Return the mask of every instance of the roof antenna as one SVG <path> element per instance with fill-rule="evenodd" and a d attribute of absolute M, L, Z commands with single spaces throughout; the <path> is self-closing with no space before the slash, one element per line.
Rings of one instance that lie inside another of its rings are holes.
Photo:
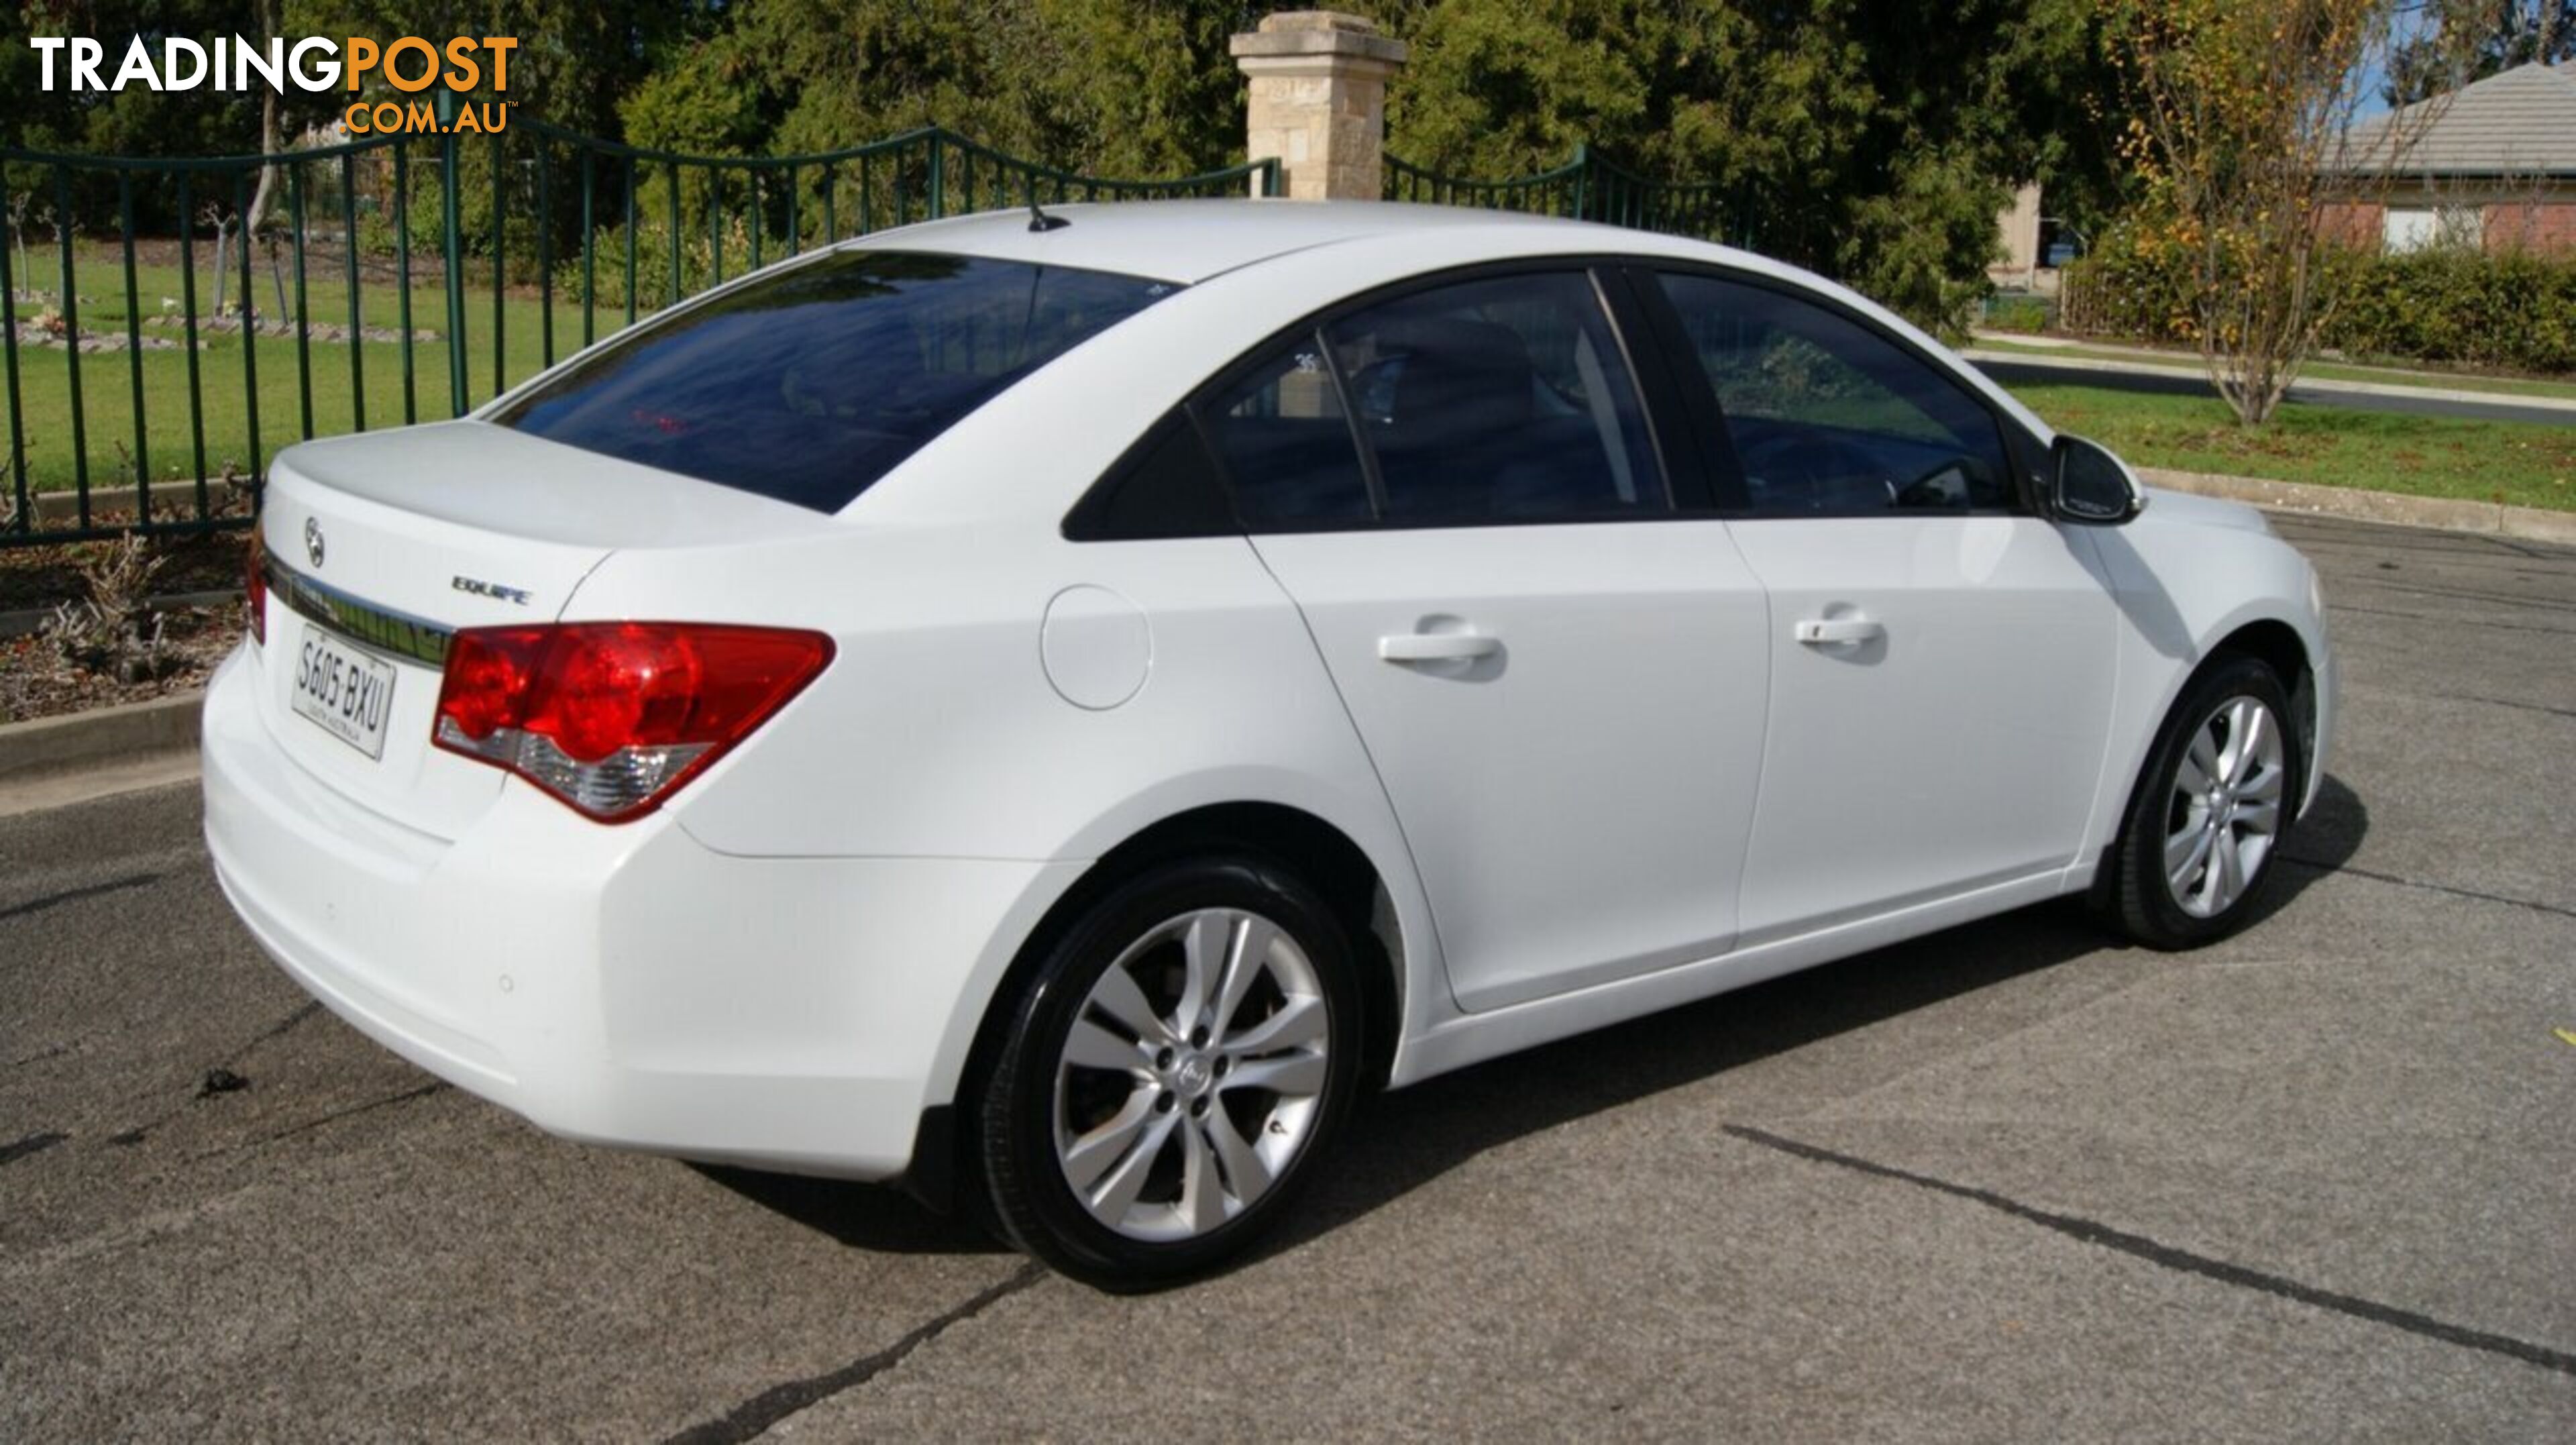
<path fill-rule="evenodd" d="M 1033 233 L 1044 233 L 1069 226 L 1072 222 L 1067 218 L 1049 215 L 1042 210 L 1037 200 L 1033 174 L 1029 180 L 1027 192 L 1029 210 L 1031 218 L 1028 230 Z"/>

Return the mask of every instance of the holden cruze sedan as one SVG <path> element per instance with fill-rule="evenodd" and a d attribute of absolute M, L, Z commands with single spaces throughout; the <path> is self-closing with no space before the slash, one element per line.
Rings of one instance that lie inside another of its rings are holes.
<path fill-rule="evenodd" d="M 2159 948 L 2200 944 L 2245 923 L 2322 772 L 2336 692 L 2314 572 L 2249 509 L 2143 490 L 2109 452 L 2051 430 L 1935 342 L 1853 293 L 1747 253 L 1618 229 L 1451 209 L 1242 201 L 989 214 L 891 232 L 780 264 L 662 314 L 455 422 L 296 446 L 275 461 L 251 581 L 253 635 L 212 681 L 204 722 L 207 839 L 226 893 L 265 949 L 330 1008 L 401 1055 L 564 1136 L 706 1160 L 885 1181 L 979 1208 L 1023 1247 L 1078 1278 L 1128 1287 L 1186 1275 L 1244 1247 L 1318 1170 L 1356 1095 L 2060 895 L 2090 895 L 2119 930 Z"/>

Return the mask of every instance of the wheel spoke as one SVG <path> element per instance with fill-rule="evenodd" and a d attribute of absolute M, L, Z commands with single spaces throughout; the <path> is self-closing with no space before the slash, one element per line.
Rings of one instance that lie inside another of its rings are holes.
<path fill-rule="evenodd" d="M 2249 698 L 2239 700 L 2232 709 L 2230 722 L 2232 759 L 2227 780 L 2231 785 L 2241 785 L 2269 742 L 2270 711 L 2257 702 Z"/>
<path fill-rule="evenodd" d="M 2218 749 L 2212 738 L 2212 730 L 2204 726 L 2196 736 L 2186 755 L 2185 763 L 2201 781 L 2197 791 L 2205 792 L 2207 788 L 2223 778 L 2224 771 Z"/>
<path fill-rule="evenodd" d="M 2238 794 L 2241 803 L 2255 801 L 2277 802 L 2283 791 L 2284 774 L 2281 768 L 2267 766 L 2263 771 L 2241 785 Z"/>
<path fill-rule="evenodd" d="M 2214 878 L 2208 893 L 2209 911 L 2213 913 L 2222 910 L 2238 896 L 2245 883 L 2239 846 L 2232 834 L 2223 832 L 2213 849 L 2212 867 Z"/>
<path fill-rule="evenodd" d="M 1148 1088 L 1137 1090 L 1115 1116 L 1075 1140 L 1063 1153 L 1063 1164 L 1068 1181 L 1079 1191 L 1088 1192 L 1114 1164 L 1125 1158 L 1158 1119 L 1154 1106 L 1156 1091 Z"/>
<path fill-rule="evenodd" d="M 1252 1144 L 1243 1138 L 1224 1108 L 1212 1108 L 1200 1124 L 1207 1141 L 1222 1164 L 1230 1192 L 1240 1200 L 1250 1202 L 1266 1192 L 1271 1181 L 1270 1171 Z"/>
<path fill-rule="evenodd" d="M 1131 1030 L 1139 1040 L 1151 1042 L 1169 1041 L 1171 1032 L 1168 1023 L 1157 1014 L 1130 973 L 1125 968 L 1113 966 L 1105 972 L 1090 994 L 1089 1004 L 1100 1009 Z"/>
<path fill-rule="evenodd" d="M 2261 834 L 2249 834 L 2239 841 L 2239 869 L 2242 876 L 2249 881 L 2261 871 L 2274 843 L 2269 836 Z"/>
<path fill-rule="evenodd" d="M 1223 1223 L 1226 1215 L 1224 1192 L 1215 1152 L 1199 1127 L 1181 1130 L 1183 1147 L 1183 1173 L 1179 1211 L 1191 1234 L 1203 1234 Z"/>
<path fill-rule="evenodd" d="M 2211 851 L 2212 834 L 2196 822 L 2185 831 L 2169 837 L 2166 846 L 2167 876 L 2177 898 L 2185 897 L 2194 881 L 2198 879 Z"/>
<path fill-rule="evenodd" d="M 1215 986 L 1225 967 L 1229 947 L 1238 929 L 1235 915 L 1211 910 L 1192 916 L 1183 934 L 1184 976 L 1173 1019 L 1173 1033 L 1185 1037 L 1208 1018 Z"/>
<path fill-rule="evenodd" d="M 1124 1218 L 1147 1182 L 1153 1166 L 1169 1140 L 1177 1113 L 1152 1113 L 1138 1138 L 1088 1196 L 1094 1215 L 1113 1225 Z"/>
<path fill-rule="evenodd" d="M 1085 1068 L 1133 1073 L 1141 1071 L 1150 1063 L 1145 1048 L 1137 1042 L 1122 1037 L 1083 1017 L 1074 1023 L 1065 1049 L 1065 1060 L 1068 1064 Z"/>
<path fill-rule="evenodd" d="M 1249 990 L 1267 966 L 1268 955 L 1278 938 L 1278 929 L 1266 920 L 1250 916 L 1233 933 L 1232 945 L 1227 951 L 1210 1018 L 1211 1032 L 1221 1039 L 1231 1028 L 1233 1017 Z"/>
<path fill-rule="evenodd" d="M 2239 802 L 2234 813 L 2235 824 L 2253 833 L 2269 836 L 2278 830 L 2280 808 L 2277 802 L 2253 800 L 2249 798 Z"/>
<path fill-rule="evenodd" d="M 2200 750 L 2196 748 L 2179 761 L 2175 781 L 2175 789 L 2178 794 L 2196 800 L 2206 795 L 2213 785 L 2213 780 L 2193 755 Z"/>
<path fill-rule="evenodd" d="M 1229 1091 L 1246 1088 L 1267 1090 L 1290 1097 L 1312 1096 L 1321 1092 L 1327 1075 L 1327 1061 L 1321 1053 L 1299 1052 L 1250 1060 L 1237 1065 L 1220 1084 L 1220 1088 Z"/>
<path fill-rule="evenodd" d="M 1257 1054 L 1321 1042 L 1328 1031 L 1329 1022 L 1327 1010 L 1321 998 L 1311 995 L 1288 995 L 1280 1010 L 1238 1035 L 1221 1040 L 1221 1047 L 1237 1054 Z"/>

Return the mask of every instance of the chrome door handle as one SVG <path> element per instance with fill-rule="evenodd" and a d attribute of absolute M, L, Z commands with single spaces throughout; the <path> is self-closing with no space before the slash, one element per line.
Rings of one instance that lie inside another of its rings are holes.
<path fill-rule="evenodd" d="M 1471 660 L 1490 656 L 1499 650 L 1501 643 L 1498 637 L 1471 633 L 1417 633 L 1382 636 L 1377 649 L 1381 660 L 1394 663 Z"/>
<path fill-rule="evenodd" d="M 1802 619 L 1795 624 L 1793 637 L 1801 644 L 1820 646 L 1849 645 L 1882 639 L 1885 635 L 1885 627 L 1877 621 L 1859 618 L 1834 618 L 1830 619 Z"/>

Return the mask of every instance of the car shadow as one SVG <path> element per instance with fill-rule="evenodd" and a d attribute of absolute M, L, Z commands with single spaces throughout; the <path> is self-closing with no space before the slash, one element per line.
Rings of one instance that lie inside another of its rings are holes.
<path fill-rule="evenodd" d="M 1252 1258 L 1283 1251 L 1379 1209 L 1493 1148 L 1921 1009 L 2103 952 L 2154 955 L 2111 934 L 2080 901 L 2069 899 L 1982 920 L 1448 1074 L 1404 1090 L 1364 1099 L 1332 1163 L 1281 1231 Z M 964 1215 L 942 1216 L 894 1189 L 728 1167 L 690 1166 L 740 1196 L 856 1248 L 893 1253 L 979 1253 L 1004 1249 Z M 2330 775 L 2292 840 L 2250 927 L 2260 927 L 2355 853 L 2368 829 L 2368 810 L 2348 786 Z M 1971 1050 L 1983 1041 L 1971 1038 L 1940 1043 L 1944 1050 Z"/>
<path fill-rule="evenodd" d="M 1366 1102 L 1329 1178 L 1321 1180 L 1274 1247 L 1284 1249 L 1381 1207 L 1490 1149 L 1958 997 L 2099 954 L 2134 954 L 2142 966 L 2159 956 L 2112 933 L 2080 899 L 2065 899 L 1970 923 L 1443 1076 Z M 2368 826 L 2367 810 L 2350 788 L 2330 775 L 2300 827 L 2247 927 L 2258 929 L 2356 851 Z M 1934 1047 L 1944 1054 L 1972 1050 L 1986 1040 L 1943 1037 Z"/>
<path fill-rule="evenodd" d="M 737 1195 L 851 1247 L 890 1254 L 983 1254 L 1007 1252 L 1009 1247 L 994 1238 L 964 1212 L 943 1215 L 896 1188 L 835 1179 L 787 1175 L 740 1167 L 691 1163 L 688 1167 Z"/>

